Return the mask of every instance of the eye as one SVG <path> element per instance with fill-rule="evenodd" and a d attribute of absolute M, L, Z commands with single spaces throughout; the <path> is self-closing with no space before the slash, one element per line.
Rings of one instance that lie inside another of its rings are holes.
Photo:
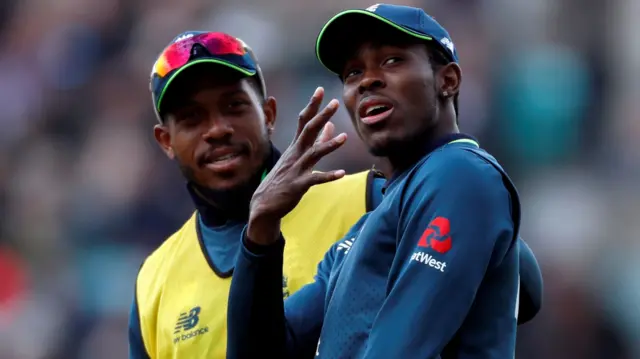
<path fill-rule="evenodd" d="M 229 102 L 228 107 L 233 110 L 235 109 L 235 110 L 243 108 L 248 105 L 249 105 L 249 102 L 245 100 L 241 99 L 234 99 Z"/>
<path fill-rule="evenodd" d="M 193 123 L 198 121 L 201 117 L 202 113 L 203 112 L 196 108 L 186 108 L 177 112 L 176 115 L 177 120 L 182 123 Z"/>
<path fill-rule="evenodd" d="M 236 99 L 231 99 L 225 104 L 226 108 L 224 112 L 230 115 L 237 116 L 242 116 L 252 107 L 252 103 L 246 99 L 242 98 L 234 98 Z"/>
<path fill-rule="evenodd" d="M 397 63 L 403 61 L 403 59 L 399 57 L 395 56 L 393 57 L 387 58 L 384 62 L 385 66 L 387 64 L 392 64 Z"/>
<path fill-rule="evenodd" d="M 196 110 L 194 109 L 190 109 L 192 110 L 186 110 L 182 112 L 180 117 L 184 119 L 191 119 L 197 117 L 198 114 Z"/>
<path fill-rule="evenodd" d="M 345 71 L 345 76 L 344 74 L 343 79 L 346 79 L 353 76 L 360 74 L 362 72 L 358 69 L 350 69 L 347 71 Z"/>

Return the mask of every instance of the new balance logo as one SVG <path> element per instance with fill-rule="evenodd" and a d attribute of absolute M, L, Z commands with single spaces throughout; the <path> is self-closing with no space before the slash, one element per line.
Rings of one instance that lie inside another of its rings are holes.
<path fill-rule="evenodd" d="M 354 237 L 338 244 L 337 251 L 343 251 L 345 255 L 349 252 L 357 238 L 364 230 L 368 222 L 368 220 L 366 220 L 360 228 Z"/>
<path fill-rule="evenodd" d="M 345 254 L 347 254 L 353 245 L 355 238 L 353 238 L 349 240 L 346 240 L 338 245 L 337 250 L 340 251 L 344 251 Z"/>
<path fill-rule="evenodd" d="M 186 331 L 193 329 L 197 325 L 199 321 L 199 316 L 201 309 L 200 307 L 195 307 L 190 310 L 188 314 L 186 313 L 181 313 L 176 325 L 174 332 L 174 334 L 178 334 L 181 330 Z"/>
<path fill-rule="evenodd" d="M 180 314 L 173 332 L 174 336 L 173 343 L 176 344 L 182 341 L 190 339 L 199 335 L 207 333 L 209 329 L 208 326 L 201 328 L 195 329 L 199 322 L 200 318 L 201 307 L 197 306 L 186 312 Z M 185 334 L 180 335 L 181 332 Z"/>
<path fill-rule="evenodd" d="M 193 37 L 195 35 L 192 33 L 186 33 L 179 36 L 173 41 L 174 43 L 177 42 Z"/>
<path fill-rule="evenodd" d="M 452 52 L 454 52 L 454 46 L 453 42 L 449 39 L 447 38 L 443 38 L 441 41 L 442 44 L 446 47 Z"/>
<path fill-rule="evenodd" d="M 374 5 L 373 5 L 367 8 L 366 10 L 372 12 L 376 12 L 376 11 L 380 5 L 381 4 L 376 4 Z"/>

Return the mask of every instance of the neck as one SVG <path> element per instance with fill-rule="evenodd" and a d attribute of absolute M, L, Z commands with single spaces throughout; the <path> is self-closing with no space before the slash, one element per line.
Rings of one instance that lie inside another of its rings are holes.
<path fill-rule="evenodd" d="M 449 123 L 452 125 L 442 126 L 437 126 L 423 135 L 417 137 L 412 141 L 405 145 L 400 147 L 398 150 L 391 153 L 387 156 L 390 167 L 389 170 L 394 173 L 402 172 L 410 168 L 426 155 L 460 133 L 455 121 L 446 121 L 441 123 Z"/>
<path fill-rule="evenodd" d="M 235 188 L 223 191 L 219 191 L 213 190 L 203 187 L 191 182 L 187 184 L 188 189 L 194 203 L 205 225 L 212 227 L 223 225 L 230 221 L 247 221 L 249 214 L 249 207 L 252 196 L 262 180 L 264 173 L 270 171 L 280 157 L 279 151 L 272 146 L 263 164 L 257 172 L 245 183 Z"/>

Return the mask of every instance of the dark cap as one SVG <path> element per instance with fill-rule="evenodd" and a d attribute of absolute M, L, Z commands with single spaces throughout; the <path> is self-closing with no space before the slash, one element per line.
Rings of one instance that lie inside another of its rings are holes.
<path fill-rule="evenodd" d="M 250 77 L 255 76 L 259 82 L 262 95 L 266 97 L 266 87 L 262 73 L 257 60 L 251 48 L 241 40 L 225 33 L 217 32 L 189 31 L 179 35 L 171 41 L 158 57 L 151 72 L 150 87 L 155 112 L 160 122 L 163 101 L 169 87 L 179 75 L 188 68 L 198 64 L 206 64 L 219 67 L 222 71 L 232 71 L 243 77 Z"/>
<path fill-rule="evenodd" d="M 334 16 L 325 24 L 317 38 L 316 45 L 316 56 L 323 65 L 333 73 L 339 74 L 342 70 L 346 56 L 354 50 L 354 38 L 360 39 L 370 33 L 378 33 L 387 31 L 391 34 L 397 33 L 398 36 L 407 36 L 422 40 L 441 50 L 451 62 L 458 62 L 457 52 L 449 34 L 435 19 L 419 8 L 398 5 L 384 4 L 377 4 L 365 9 L 354 9 L 341 12 Z"/>

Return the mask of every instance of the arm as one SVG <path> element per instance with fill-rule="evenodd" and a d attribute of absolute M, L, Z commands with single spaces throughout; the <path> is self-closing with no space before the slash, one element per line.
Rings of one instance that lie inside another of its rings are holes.
<path fill-rule="evenodd" d="M 137 302 L 134 296 L 131 306 L 129 318 L 128 330 L 129 350 L 129 359 L 150 359 L 150 357 L 147 353 L 144 344 L 141 332 Z"/>
<path fill-rule="evenodd" d="M 543 281 L 541 271 L 534 254 L 530 248 L 522 238 L 519 238 L 520 254 L 520 276 L 521 280 L 520 285 L 521 290 L 520 303 L 520 308 L 518 320 L 518 324 L 522 324 L 526 323 L 534 318 L 540 310 L 542 304 L 543 286 Z"/>
<path fill-rule="evenodd" d="M 275 244 L 267 246 L 259 246 L 251 242 L 243 235 L 243 245 L 236 264 L 229 297 L 228 318 L 228 341 L 227 358 L 244 358 L 267 357 L 287 358 L 298 357 L 313 357 L 324 318 L 324 304 L 329 276 L 334 260 L 336 245 L 331 248 L 320 263 L 313 283 L 305 286 L 283 301 L 282 296 L 282 274 L 284 241 L 281 237 Z M 348 232 L 347 237 L 357 228 L 357 224 Z M 358 223 L 364 223 L 362 218 Z"/>
<path fill-rule="evenodd" d="M 541 271 L 536 258 L 532 250 L 522 238 L 519 238 L 520 252 L 520 278 L 521 276 L 520 288 L 521 292 L 519 304 L 520 307 L 518 319 L 518 325 L 523 324 L 532 320 L 540 310 L 542 303 L 542 299 L 543 283 Z M 374 210 L 382 202 L 382 189 L 386 179 L 383 177 L 374 175 L 371 181 L 367 183 L 368 210 Z"/>
<path fill-rule="evenodd" d="M 543 283 L 541 271 L 535 256 L 531 249 L 523 239 L 519 237 L 520 253 L 520 278 L 521 276 L 520 288 L 521 292 L 519 304 L 520 307 L 518 321 L 519 325 L 531 321 L 537 314 L 540 310 L 542 303 L 542 299 Z M 367 186 L 368 210 L 373 210 L 382 202 L 382 189 L 385 182 L 385 177 L 374 176 Z"/>
<path fill-rule="evenodd" d="M 521 276 L 520 288 L 521 292 L 519 304 L 520 307 L 518 319 L 518 325 L 523 324 L 528 322 L 534 318 L 540 310 L 542 302 L 542 292 L 543 282 L 540 268 L 533 252 L 523 239 L 519 237 L 520 253 L 520 278 Z M 374 177 L 372 181 L 368 183 L 367 194 L 368 202 L 370 205 L 369 211 L 374 209 L 382 202 L 382 190 L 385 180 L 383 177 Z"/>
<path fill-rule="evenodd" d="M 365 358 L 410 358 L 419 353 L 422 358 L 436 358 L 453 339 L 478 301 L 477 296 L 486 277 L 490 275 L 499 282 L 499 290 L 482 290 L 497 295 L 490 322 L 485 322 L 488 332 L 497 327 L 506 331 L 497 338 L 491 333 L 482 334 L 481 342 L 501 346 L 500 353 L 492 351 L 494 355 L 501 356 L 503 351 L 511 351 L 515 337 L 518 278 L 518 247 L 514 243 L 514 226 L 512 222 L 510 194 L 504 186 L 499 172 L 474 155 L 454 153 L 436 160 L 436 167 L 425 165 L 415 174 L 404 195 L 405 201 L 399 222 L 399 241 L 396 256 L 397 273 L 393 275 L 389 294 L 372 328 Z M 496 274 L 495 269 L 505 267 L 509 269 Z"/>
<path fill-rule="evenodd" d="M 286 349 L 294 339 L 287 335 L 286 322 L 281 288 L 283 260 L 284 240 L 281 236 L 277 242 L 267 246 L 258 246 L 246 240 L 246 228 L 242 238 L 242 246 L 236 262 L 228 302 L 228 319 L 227 358 L 249 358 L 258 357 L 258 352 L 269 356 L 285 358 Z"/>
<path fill-rule="evenodd" d="M 277 357 L 284 358 L 310 353 L 310 344 L 318 339 L 323 317 L 323 304 L 332 260 L 325 258 L 321 262 L 315 282 L 301 289 L 288 299 L 286 307 L 283 302 L 281 288 L 284 242 L 280 229 L 281 218 L 294 209 L 311 186 L 336 180 L 344 176 L 346 171 L 317 172 L 311 171 L 320 159 L 343 145 L 346 140 L 346 133 L 333 137 L 334 126 L 327 123 L 336 112 L 339 105 L 337 100 L 332 100 L 322 111 L 318 112 L 325 92 L 318 87 L 307 106 L 299 115 L 297 131 L 293 141 L 255 191 L 251 199 L 249 220 L 242 237 L 243 245 L 237 259 L 231 286 L 228 311 L 228 337 L 227 358 Z"/>

